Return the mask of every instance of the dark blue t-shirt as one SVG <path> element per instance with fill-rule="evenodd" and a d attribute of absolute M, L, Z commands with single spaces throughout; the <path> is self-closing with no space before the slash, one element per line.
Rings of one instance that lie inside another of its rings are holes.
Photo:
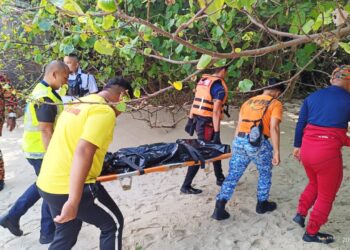
<path fill-rule="evenodd" d="M 299 118 L 298 122 L 296 126 L 295 134 L 294 147 L 301 147 L 302 141 L 303 131 L 307 124 L 310 124 L 322 127 L 341 128 L 348 128 L 348 123 L 350 120 L 350 93 L 344 89 L 340 87 L 334 86 L 330 86 L 330 87 L 317 91 L 305 99 L 299 114 Z"/>
<path fill-rule="evenodd" d="M 210 93 L 212 97 L 212 99 L 220 100 L 223 101 L 225 96 L 225 90 L 221 82 L 221 80 L 216 80 L 212 85 L 210 91 Z"/>

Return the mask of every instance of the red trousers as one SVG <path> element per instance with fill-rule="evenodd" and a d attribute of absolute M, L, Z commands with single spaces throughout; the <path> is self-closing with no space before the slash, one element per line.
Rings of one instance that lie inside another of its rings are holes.
<path fill-rule="evenodd" d="M 342 146 L 348 144 L 348 140 L 345 129 L 329 128 L 320 127 L 311 125 L 307 125 L 304 132 L 301 149 L 301 160 L 304 166 L 309 182 L 300 197 L 298 207 L 298 213 L 306 217 L 311 207 L 313 206 L 306 230 L 310 234 L 316 234 L 319 230 L 321 226 L 327 222 L 336 194 L 341 184 L 343 176 L 343 168 L 341 150 Z"/>

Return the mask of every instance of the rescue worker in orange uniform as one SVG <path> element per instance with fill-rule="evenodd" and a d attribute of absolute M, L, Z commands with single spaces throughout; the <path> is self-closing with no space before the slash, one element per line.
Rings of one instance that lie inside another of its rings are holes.
<path fill-rule="evenodd" d="M 199 140 L 212 143 L 221 144 L 220 135 L 220 124 L 224 114 L 224 106 L 227 100 L 228 94 L 228 89 L 224 79 L 227 72 L 227 68 L 223 67 L 215 70 L 215 71 L 212 75 L 204 74 L 197 84 L 194 101 L 193 102 L 189 117 L 185 130 L 188 133 L 192 136 L 195 130 Z M 191 185 L 193 180 L 199 169 L 198 165 L 189 167 L 183 184 L 181 188 L 181 192 L 187 194 L 198 194 L 202 192 L 202 190 L 194 188 Z M 216 184 L 221 186 L 225 178 L 222 170 L 221 161 L 213 162 L 216 179 Z"/>

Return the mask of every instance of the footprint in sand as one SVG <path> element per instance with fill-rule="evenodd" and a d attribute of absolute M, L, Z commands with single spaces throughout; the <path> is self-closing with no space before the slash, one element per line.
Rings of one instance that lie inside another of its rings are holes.
<path fill-rule="evenodd" d="M 186 231 L 185 230 L 175 229 L 177 230 L 173 230 L 168 233 L 168 238 L 171 239 L 177 238 L 178 241 L 182 240 L 186 234 Z"/>

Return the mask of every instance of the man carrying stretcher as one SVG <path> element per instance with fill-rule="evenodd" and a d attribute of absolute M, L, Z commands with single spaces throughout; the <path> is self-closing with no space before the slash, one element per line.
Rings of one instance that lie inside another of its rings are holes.
<path fill-rule="evenodd" d="M 228 89 L 224 79 L 228 70 L 224 67 L 216 69 L 214 74 L 210 75 L 204 74 L 197 85 L 195 96 L 190 113 L 187 125 L 184 130 L 192 136 L 194 131 L 195 130 L 199 140 L 202 140 L 206 142 L 211 142 L 217 144 L 221 144 L 220 135 L 220 125 L 224 112 L 224 106 L 227 100 L 228 94 Z M 193 166 L 188 168 L 184 182 L 181 188 L 181 192 L 187 194 L 198 194 L 202 192 L 202 190 L 194 188 L 191 185 L 193 180 L 199 169 L 199 166 Z M 213 162 L 216 179 L 217 179 L 216 184 L 221 186 L 225 178 L 222 170 L 221 161 L 217 161 Z"/>
<path fill-rule="evenodd" d="M 57 122 L 56 128 L 44 158 L 37 183 L 39 193 L 48 204 L 56 225 L 54 240 L 48 249 L 71 249 L 75 244 L 83 221 L 94 225 L 101 230 L 100 241 L 100 249 L 111 250 L 115 249 L 117 226 L 113 218 L 103 209 L 93 202 L 96 198 L 110 209 L 118 210 L 113 212 L 117 217 L 120 227 L 122 223 L 123 218 L 118 208 L 107 193 L 99 191 L 99 186 L 96 182 L 96 178 L 100 175 L 104 158 L 113 137 L 116 116 L 120 114 L 111 103 L 119 102 L 128 91 L 129 96 L 133 93 L 129 82 L 121 78 L 117 77 L 110 80 L 101 92 L 81 98 L 81 103 L 71 105 L 64 110 Z M 121 227 L 118 233 L 118 249 L 121 249 Z"/>

